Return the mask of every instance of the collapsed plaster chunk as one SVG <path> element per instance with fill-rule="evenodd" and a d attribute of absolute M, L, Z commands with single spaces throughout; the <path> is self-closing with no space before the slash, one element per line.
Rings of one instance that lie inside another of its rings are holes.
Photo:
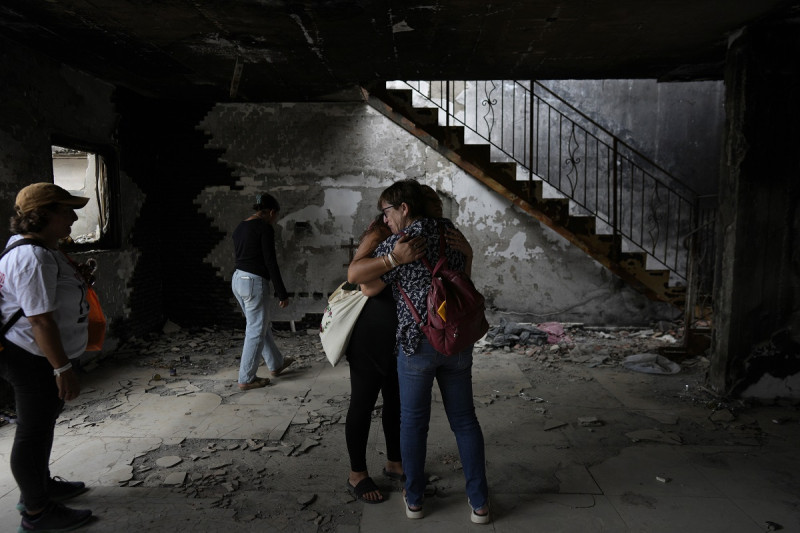
<path fill-rule="evenodd" d="M 671 444 L 683 444 L 682 439 L 678 434 L 651 429 L 645 429 L 631 432 L 624 434 L 634 442 L 645 441 L 650 441 L 661 442 Z"/>
<path fill-rule="evenodd" d="M 603 425 L 603 421 L 599 420 L 596 416 L 588 416 L 586 417 L 579 417 L 578 420 L 579 424 L 584 427 L 597 427 Z"/>
<path fill-rule="evenodd" d="M 321 442 L 309 438 L 304 441 L 298 448 L 295 455 L 299 455 L 305 453 L 313 447 L 318 446 Z"/>
<path fill-rule="evenodd" d="M 568 423 L 561 421 L 555 420 L 551 420 L 553 421 L 548 421 L 544 426 L 544 431 L 549 431 L 553 429 L 555 429 L 569 425 L 568 424 Z"/>
<path fill-rule="evenodd" d="M 175 472 L 169 474 L 166 478 L 163 483 L 164 485 L 173 486 L 178 486 L 183 485 L 186 478 L 187 474 L 186 472 L 179 471 Z"/>
<path fill-rule="evenodd" d="M 308 506 L 316 500 L 317 495 L 312 493 L 313 494 L 304 494 L 300 495 L 297 499 L 297 503 L 303 507 Z"/>
<path fill-rule="evenodd" d="M 170 468 L 182 462 L 182 458 L 178 456 L 167 456 L 156 459 L 156 463 L 159 467 L 166 468 Z"/>
<path fill-rule="evenodd" d="M 735 421 L 736 417 L 730 410 L 726 409 L 722 409 L 713 412 L 709 417 L 709 419 L 715 422 L 730 422 Z"/>
<path fill-rule="evenodd" d="M 100 478 L 101 484 L 106 485 L 117 484 L 129 481 L 133 478 L 133 468 L 130 466 L 125 466 L 107 473 Z"/>

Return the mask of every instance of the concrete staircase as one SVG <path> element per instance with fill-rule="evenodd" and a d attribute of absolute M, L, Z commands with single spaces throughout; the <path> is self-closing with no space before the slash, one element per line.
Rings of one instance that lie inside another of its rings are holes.
<path fill-rule="evenodd" d="M 547 198 L 543 195 L 544 183 L 539 180 L 518 180 L 517 163 L 492 161 L 490 145 L 486 144 L 465 144 L 465 128 L 461 126 L 444 126 L 440 124 L 439 109 L 412 105 L 412 89 L 391 89 L 378 85 L 364 89 L 366 99 L 371 106 L 435 149 L 445 157 L 526 212 L 561 235 L 639 291 L 654 300 L 667 302 L 681 309 L 685 307 L 687 291 L 685 285 L 670 284 L 671 272 L 667 269 L 647 269 L 647 253 L 623 251 L 622 239 L 619 235 L 598 233 L 596 217 L 570 214 L 570 201 L 569 197 Z"/>

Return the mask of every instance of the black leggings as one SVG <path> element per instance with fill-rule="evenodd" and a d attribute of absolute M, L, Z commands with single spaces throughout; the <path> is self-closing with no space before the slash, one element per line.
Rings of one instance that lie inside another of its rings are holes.
<path fill-rule="evenodd" d="M 32 354 L 5 340 L 5 348 L 0 354 L 0 369 L 4 378 L 12 385 L 15 395 L 17 421 L 14 440 L 10 458 L 11 470 L 19 488 L 27 509 L 39 509 L 45 507 L 48 501 L 49 462 L 54 436 L 55 423 L 65 403 L 58 396 L 58 391 L 51 364 L 45 357 Z"/>
<path fill-rule="evenodd" d="M 347 415 L 345 429 L 346 442 L 350 459 L 351 471 L 362 472 L 367 470 L 366 452 L 371 423 L 371 417 L 380 391 L 383 397 L 382 423 L 386 445 L 387 460 L 395 462 L 401 462 L 400 443 L 400 410 L 399 389 L 396 365 L 390 365 L 391 371 L 383 375 L 372 360 L 366 357 L 352 357 L 348 358 L 350 364 L 351 394 L 350 404 Z"/>

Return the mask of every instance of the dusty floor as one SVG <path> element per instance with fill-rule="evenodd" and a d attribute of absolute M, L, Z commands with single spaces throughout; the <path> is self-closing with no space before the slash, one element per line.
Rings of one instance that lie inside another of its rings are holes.
<path fill-rule="evenodd" d="M 330 368 L 314 332 L 278 334 L 278 345 L 299 362 L 267 388 L 241 393 L 235 385 L 242 332 L 209 328 L 196 331 L 179 331 L 128 344 L 87 367 L 82 377 L 84 393 L 67 407 L 59 423 L 53 454 L 52 474 L 85 481 L 93 488 L 70 505 L 91 507 L 97 517 L 86 531 L 161 531 L 177 528 L 198 531 L 441 531 L 472 530 L 561 532 L 628 531 L 800 531 L 800 452 L 800 417 L 796 406 L 786 403 L 769 406 L 719 400 L 703 387 L 707 362 L 700 357 L 682 362 L 680 373 L 669 375 L 639 373 L 621 366 L 626 355 L 655 352 L 672 338 L 652 330 L 590 330 L 574 326 L 559 343 L 517 348 L 483 346 L 476 349 L 474 375 L 476 407 L 485 435 L 494 520 L 489 527 L 470 524 L 456 447 L 438 398 L 432 417 L 427 470 L 430 476 L 425 519 L 411 522 L 404 517 L 398 484 L 381 476 L 383 446 L 378 410 L 373 424 L 369 462 L 372 475 L 390 498 L 380 506 L 354 501 L 344 487 L 348 470 L 343 425 L 350 395 L 347 363 Z M 7 466 L 14 424 L 0 427 L 0 522 L 3 531 L 13 530 L 20 521 L 13 507 L 19 495 Z"/>

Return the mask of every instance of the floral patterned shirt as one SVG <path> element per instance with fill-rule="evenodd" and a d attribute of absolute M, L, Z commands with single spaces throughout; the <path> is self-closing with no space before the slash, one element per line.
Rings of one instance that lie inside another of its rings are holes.
<path fill-rule="evenodd" d="M 426 300 L 431 282 L 431 273 L 422 261 L 418 260 L 412 263 L 401 265 L 381 276 L 382 281 L 391 286 L 397 309 L 398 318 L 397 341 L 407 355 L 415 353 L 424 335 L 415 321 L 397 286 L 398 281 L 414 305 L 424 324 L 427 320 Z M 437 219 L 421 218 L 405 228 L 402 233 L 390 236 L 377 247 L 373 255 L 377 257 L 386 255 L 393 250 L 395 243 L 405 234 L 411 237 L 423 235 L 426 239 L 426 256 L 432 269 L 439 258 L 439 223 L 443 231 L 454 226 L 450 220 L 442 218 Z M 461 253 L 445 245 L 449 268 L 455 270 L 464 270 L 467 258 Z"/>

